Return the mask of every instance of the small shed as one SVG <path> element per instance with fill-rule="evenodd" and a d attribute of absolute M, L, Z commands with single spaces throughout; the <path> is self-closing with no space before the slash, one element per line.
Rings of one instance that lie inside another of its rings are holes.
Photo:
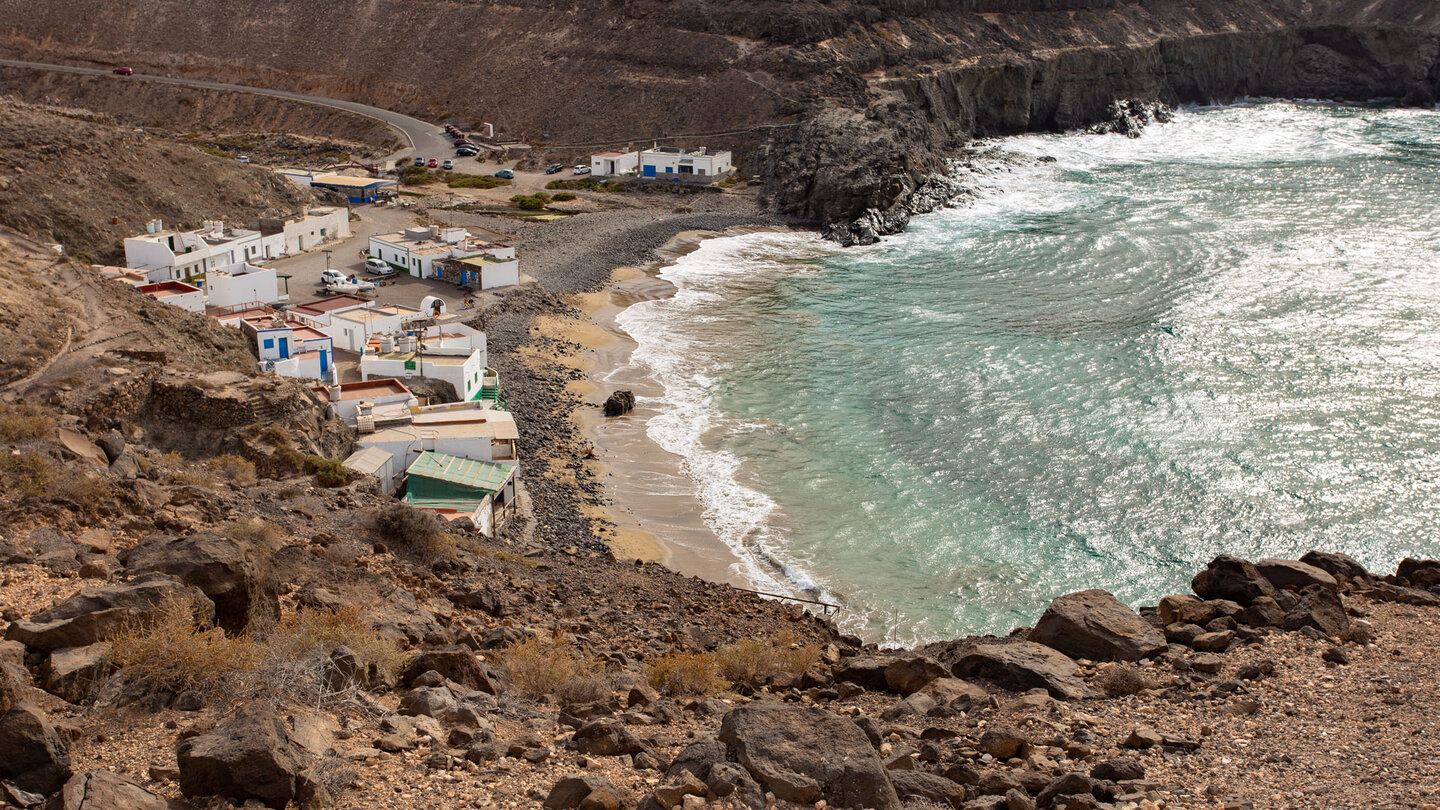
<path fill-rule="evenodd" d="M 407 471 L 407 489 L 405 499 L 411 505 L 436 511 L 446 518 L 470 517 L 475 526 L 484 534 L 491 535 L 507 521 L 515 509 L 515 465 L 479 461 L 424 450 Z"/>
<path fill-rule="evenodd" d="M 344 460 L 343 465 L 354 472 L 371 475 L 379 479 L 383 494 L 391 494 L 395 488 L 395 476 L 393 470 L 393 458 L 391 454 L 379 448 L 367 447 L 352 454 Z"/>

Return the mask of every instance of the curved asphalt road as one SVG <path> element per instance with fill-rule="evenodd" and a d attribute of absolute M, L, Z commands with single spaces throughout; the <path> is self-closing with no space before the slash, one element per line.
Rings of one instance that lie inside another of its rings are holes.
<path fill-rule="evenodd" d="M 451 141 L 440 126 L 384 109 L 352 102 L 280 90 L 209 81 L 142 74 L 138 73 L 127 76 L 118 75 L 109 70 L 4 59 L 0 59 L 0 66 L 6 66 L 109 78 L 116 81 L 147 81 L 196 88 L 250 93 L 336 108 L 378 120 L 390 126 L 410 142 L 412 148 L 400 150 L 387 159 L 399 159 L 413 154 L 438 157 L 450 154 L 453 150 Z"/>

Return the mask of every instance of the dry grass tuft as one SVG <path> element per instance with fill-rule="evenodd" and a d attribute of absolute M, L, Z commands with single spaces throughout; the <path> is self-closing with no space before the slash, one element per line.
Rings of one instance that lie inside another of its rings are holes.
<path fill-rule="evenodd" d="M 195 690 L 211 698 L 231 695 L 242 689 L 243 676 L 254 668 L 259 658 L 259 649 L 249 637 L 228 637 L 220 628 L 212 626 L 205 617 L 205 612 L 196 602 L 173 599 L 162 603 L 149 622 L 133 622 L 111 641 L 111 658 L 121 667 L 136 670 L 145 678 L 175 692 Z"/>
<path fill-rule="evenodd" d="M 0 443 L 14 443 L 53 436 L 56 428 L 54 420 L 43 410 L 27 404 L 0 404 Z"/>
<path fill-rule="evenodd" d="M 257 480 L 256 466 L 248 460 L 240 456 L 232 454 L 226 454 L 209 459 L 205 464 L 206 468 L 217 474 L 223 479 L 236 484 L 245 485 L 254 484 Z"/>
<path fill-rule="evenodd" d="M 281 527 L 269 521 L 262 518 L 255 517 L 230 524 L 222 530 L 224 534 L 238 541 L 264 547 L 273 547 L 285 538 L 285 532 Z"/>
<path fill-rule="evenodd" d="M 548 639 L 529 638 L 515 643 L 498 652 L 498 661 L 509 672 L 513 684 L 524 693 L 532 697 L 558 695 L 565 686 L 572 694 L 579 694 L 595 686 L 577 682 L 585 679 L 598 678 L 598 669 L 594 663 L 582 657 L 574 648 L 569 638 L 558 631 Z M 604 694 L 610 694 L 607 687 Z"/>
<path fill-rule="evenodd" d="M 716 656 L 710 653 L 671 652 L 656 659 L 648 665 L 647 678 L 651 685 L 664 694 L 675 696 L 701 696 L 717 694 L 726 688 L 727 683 L 719 674 Z"/>
<path fill-rule="evenodd" d="M 714 653 L 719 674 L 732 684 L 743 684 L 755 687 L 763 685 L 768 679 L 779 676 L 798 677 L 821 659 L 819 645 L 800 645 L 791 631 L 783 630 L 773 638 L 766 640 L 747 638 L 721 648 Z"/>
<path fill-rule="evenodd" d="M 1119 697 L 1137 694 L 1142 691 L 1152 688 L 1153 685 L 1141 670 L 1133 664 L 1125 663 L 1118 663 L 1104 670 L 1098 677 L 1096 681 L 1098 687 L 1109 697 Z"/>
<path fill-rule="evenodd" d="M 0 455 L 0 491 L 16 498 L 30 498 L 73 506 L 79 512 L 94 517 L 104 512 L 106 502 L 116 497 L 114 488 L 108 481 L 93 477 L 74 469 L 63 467 L 44 454 L 31 452 Z"/>
<path fill-rule="evenodd" d="M 405 503 L 397 501 L 381 507 L 372 514 L 370 524 L 372 531 L 392 548 L 413 554 L 428 562 L 443 559 L 454 559 L 458 551 L 457 539 L 446 532 L 444 522 L 432 512 L 415 508 Z"/>

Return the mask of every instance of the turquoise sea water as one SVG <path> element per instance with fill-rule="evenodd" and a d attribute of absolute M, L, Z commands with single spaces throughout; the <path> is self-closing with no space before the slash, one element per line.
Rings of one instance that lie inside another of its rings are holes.
<path fill-rule="evenodd" d="M 844 251 L 805 234 L 765 234 L 710 241 L 662 274 L 678 286 L 676 297 L 633 305 L 619 322 L 639 343 L 634 358 L 665 390 L 646 434 L 682 458 L 708 525 L 743 556 L 751 579 L 816 590 L 845 606 L 842 624 L 873 637 L 904 642 L 1029 625 L 1054 595 L 1099 586 L 1134 604 L 1184 589 L 1190 575 L 1215 553 L 1293 557 L 1312 547 L 1346 550 L 1372 566 L 1391 568 L 1404 554 L 1440 554 L 1440 112 L 1277 104 L 1185 111 L 1137 140 L 1093 135 L 1033 136 L 997 142 L 1024 160 L 998 164 L 980 201 L 917 219 L 908 232 L 871 247 Z"/>

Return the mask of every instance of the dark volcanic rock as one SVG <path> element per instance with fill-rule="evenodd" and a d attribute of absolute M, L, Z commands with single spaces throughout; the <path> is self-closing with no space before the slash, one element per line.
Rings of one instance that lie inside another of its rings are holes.
<path fill-rule="evenodd" d="M 909 695 L 919 691 L 933 681 L 949 675 L 949 670 L 932 658 L 925 656 L 917 656 L 908 658 L 897 659 L 884 669 L 884 680 L 889 689 L 903 695 Z"/>
<path fill-rule="evenodd" d="M 94 770 L 73 776 L 45 806 L 45 810 L 168 810 L 170 803 L 125 777 L 108 771 Z"/>
<path fill-rule="evenodd" d="M 1397 569 L 1397 577 L 1409 583 L 1412 588 L 1426 590 L 1440 584 L 1440 561 L 1432 560 L 1420 560 L 1413 558 L 1405 558 L 1399 565 Z"/>
<path fill-rule="evenodd" d="M 886 673 L 890 665 L 897 660 L 892 657 L 857 656 L 843 660 L 831 670 L 835 681 L 853 683 L 872 691 L 886 691 L 889 685 Z"/>
<path fill-rule="evenodd" d="M 1321 569 L 1303 562 L 1275 559 L 1260 559 L 1255 565 L 1260 574 L 1277 589 L 1286 589 L 1298 591 L 1310 585 L 1320 585 L 1336 589 L 1338 584 L 1333 576 Z"/>
<path fill-rule="evenodd" d="M 580 753 L 604 756 L 635 755 L 645 751 L 645 746 L 623 723 L 612 718 L 604 718 L 587 724 L 578 729 L 573 738 L 573 744 Z"/>
<path fill-rule="evenodd" d="M 1116 660 L 1133 661 L 1152 656 L 1166 647 L 1166 639 L 1162 633 L 1109 593 L 1102 590 L 1087 590 L 1058 597 L 1052 602 L 1028 637 L 1030 641 L 1048 646 L 1073 657 L 1095 660 Z"/>
<path fill-rule="evenodd" d="M 614 417 L 623 415 L 630 412 L 635 406 L 636 398 L 630 390 L 619 390 L 614 392 L 608 397 L 603 406 L 603 412 L 606 417 Z"/>
<path fill-rule="evenodd" d="M 422 652 L 407 666 L 401 680 L 408 686 L 413 686 L 417 678 L 431 670 L 439 672 L 443 677 L 472 689 L 494 695 L 500 692 L 499 686 L 472 652 L 465 648 L 452 647 L 441 649 L 429 649 Z"/>
<path fill-rule="evenodd" d="M 200 589 L 215 605 L 216 623 L 230 633 L 242 633 L 253 618 L 265 625 L 279 619 L 279 603 L 275 585 L 259 563 L 264 551 L 226 535 L 210 532 L 202 532 L 182 538 L 165 535 L 151 535 L 121 556 L 127 568 L 131 573 L 164 572 Z"/>
<path fill-rule="evenodd" d="M 12 706 L 0 719 L 0 778 L 10 782 L 23 790 L 45 795 L 58 791 L 72 773 L 68 747 L 43 710 L 31 703 L 22 701 Z"/>
<path fill-rule="evenodd" d="M 253 703 L 243 707 L 232 717 L 213 731 L 183 740 L 176 748 L 181 790 L 187 797 L 215 795 L 239 799 L 257 799 L 272 808 L 283 808 L 297 793 L 297 780 L 302 770 L 300 754 L 290 741 L 282 717 L 264 704 Z"/>
<path fill-rule="evenodd" d="M 1099 763 L 1091 770 L 1091 777 L 1098 780 L 1105 780 L 1117 782 L 1144 778 L 1146 772 L 1144 767 L 1137 761 L 1131 758 L 1117 757 Z"/>
<path fill-rule="evenodd" d="M 785 801 L 812 803 L 823 798 L 834 807 L 900 810 L 901 804 L 879 759 L 866 736 L 852 721 L 820 709 L 764 700 L 733 709 L 723 719 L 719 739 L 725 743 L 733 757 L 751 773 L 760 784 Z"/>
<path fill-rule="evenodd" d="M 1288 630 L 1298 630 L 1304 627 L 1312 627 L 1334 638 L 1345 638 L 1350 630 L 1350 621 L 1340 597 L 1333 589 L 1313 584 L 1301 591 L 1299 604 L 1286 613 L 1284 627 Z"/>
<path fill-rule="evenodd" d="M 575 810 L 580 807 L 582 802 L 596 790 L 615 790 L 610 783 L 603 775 L 576 773 L 567 775 L 558 780 L 542 804 L 544 810 Z"/>
<path fill-rule="evenodd" d="M 23 642 L 30 650 L 43 652 L 68 647 L 82 647 L 104 640 L 133 622 L 146 620 L 166 601 L 176 600 L 195 604 L 205 611 L 212 609 L 211 603 L 199 590 L 162 574 L 152 574 L 127 583 L 85 589 L 66 600 L 25 620 L 13 621 L 6 633 L 6 638 Z"/>
<path fill-rule="evenodd" d="M 941 805 L 948 804 L 954 807 L 959 807 L 964 803 L 966 794 L 964 787 L 951 780 L 939 775 L 916 771 L 900 770 L 890 772 L 890 778 L 897 794 L 902 800 L 914 797 Z"/>
<path fill-rule="evenodd" d="M 1053 697 L 1069 700 L 1095 697 L 1099 694 L 1074 674 L 1077 666 L 1073 659 L 1049 647 L 1027 641 L 1023 642 L 984 642 L 964 648 L 953 668 L 954 675 L 961 678 L 976 678 L 988 680 L 1002 687 L 1016 691 L 1024 691 L 1034 688 L 1045 688 Z"/>
<path fill-rule="evenodd" d="M 1312 550 L 1301 557 L 1300 561 L 1320 569 L 1336 577 L 1343 576 L 1352 580 L 1369 581 L 1374 577 L 1357 561 L 1348 555 L 1336 552 L 1324 552 Z"/>
<path fill-rule="evenodd" d="M 1196 594 L 1206 599 L 1223 599 L 1232 601 L 1246 607 L 1258 596 L 1275 597 L 1275 587 L 1261 575 L 1255 565 L 1245 560 L 1227 555 L 1219 555 L 1213 559 L 1209 565 L 1192 579 L 1191 585 Z"/>

